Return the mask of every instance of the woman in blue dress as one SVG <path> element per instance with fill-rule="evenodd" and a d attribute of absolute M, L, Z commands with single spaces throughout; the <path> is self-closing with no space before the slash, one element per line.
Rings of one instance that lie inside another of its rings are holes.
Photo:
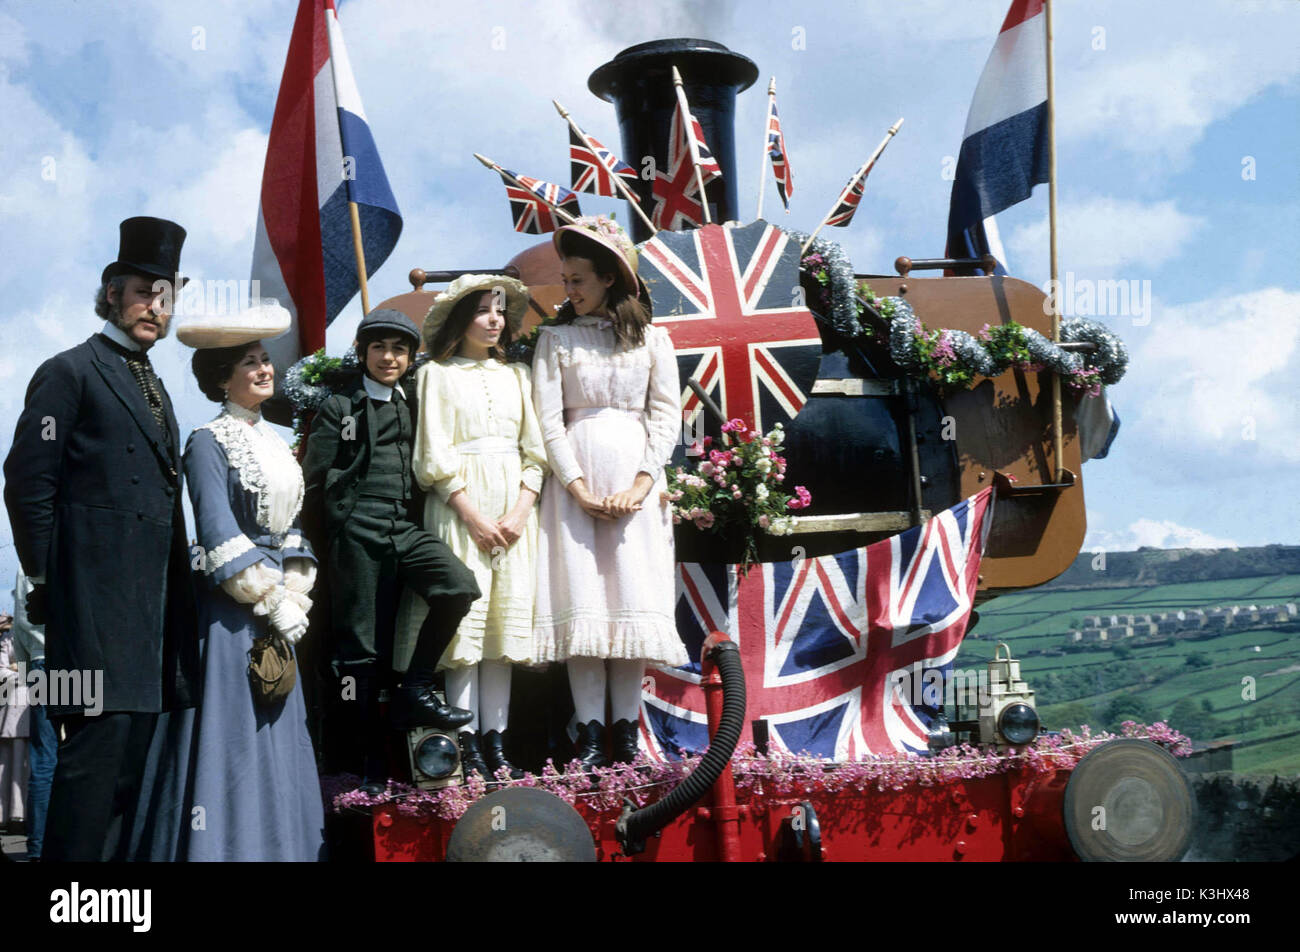
<path fill-rule="evenodd" d="M 177 333 L 187 343 L 200 345 L 191 363 L 200 387 L 209 398 L 222 404 L 221 414 L 192 433 L 185 451 L 184 468 L 197 528 L 199 551 L 194 563 L 206 580 L 199 597 L 202 691 L 197 708 L 168 716 L 154 735 L 152 803 L 146 810 L 144 858 L 201 861 L 316 861 L 324 858 L 323 804 L 300 681 L 284 699 L 267 704 L 255 701 L 249 677 L 249 651 L 255 639 L 271 635 L 292 645 L 305 633 L 317 563 L 298 525 L 304 487 L 300 468 L 289 447 L 260 415 L 260 404 L 273 394 L 274 369 L 260 339 L 231 346 L 211 346 L 213 335 Z M 232 335 L 228 325 L 215 340 L 227 345 Z"/>

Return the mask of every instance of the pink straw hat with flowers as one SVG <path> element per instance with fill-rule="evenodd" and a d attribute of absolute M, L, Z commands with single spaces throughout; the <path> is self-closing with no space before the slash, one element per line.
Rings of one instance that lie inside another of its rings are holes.
<path fill-rule="evenodd" d="M 553 243 L 557 252 L 563 257 L 562 241 L 565 234 L 573 235 L 609 251 L 614 255 L 625 290 L 634 296 L 641 292 L 637 274 L 638 254 L 635 246 L 625 231 L 614 220 L 601 216 L 581 216 L 571 224 L 560 227 L 553 233 Z"/>

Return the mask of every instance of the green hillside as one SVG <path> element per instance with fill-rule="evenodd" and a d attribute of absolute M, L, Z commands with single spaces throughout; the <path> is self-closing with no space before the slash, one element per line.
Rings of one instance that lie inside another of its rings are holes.
<path fill-rule="evenodd" d="M 980 619 L 960 648 L 956 666 L 976 669 L 992 657 L 997 641 L 1006 641 L 1021 662 L 1022 674 L 1034 690 L 1045 728 L 1055 729 L 1082 725 L 1114 729 L 1122 720 L 1166 721 L 1198 742 L 1234 740 L 1234 768 L 1238 773 L 1300 775 L 1300 622 L 1272 623 L 1254 629 L 1198 634 L 1197 639 L 1144 643 L 1135 637 L 1115 644 L 1083 645 L 1071 643 L 1068 635 L 1089 614 L 1149 614 L 1191 609 L 1300 602 L 1300 574 L 1287 573 L 1160 584 L 1139 584 L 1069 590 L 1048 586 L 998 597 L 979 606 Z"/>

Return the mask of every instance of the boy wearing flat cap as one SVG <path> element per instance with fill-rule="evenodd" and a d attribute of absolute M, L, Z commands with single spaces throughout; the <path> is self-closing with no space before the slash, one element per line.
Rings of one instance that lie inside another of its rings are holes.
<path fill-rule="evenodd" d="M 413 405 L 414 391 L 402 383 L 420 342 L 420 333 L 409 317 L 393 309 L 376 309 L 365 317 L 358 328 L 355 345 L 362 373 L 350 393 L 336 393 L 323 402 L 314 418 L 303 465 L 308 506 L 314 507 L 328 541 L 327 565 L 333 609 L 334 668 L 340 677 L 354 677 L 360 726 L 367 746 L 362 790 L 381 793 L 387 775 L 383 755 L 384 726 L 378 716 L 378 690 L 395 672 L 393 634 L 398 598 L 402 584 L 424 599 L 431 607 L 406 671 L 390 698 L 390 721 L 395 728 L 429 726 L 450 729 L 470 722 L 472 713 L 442 703 L 433 690 L 437 662 L 480 592 L 472 572 L 441 542 L 411 519 L 414 493 L 412 455 L 417 414 Z"/>

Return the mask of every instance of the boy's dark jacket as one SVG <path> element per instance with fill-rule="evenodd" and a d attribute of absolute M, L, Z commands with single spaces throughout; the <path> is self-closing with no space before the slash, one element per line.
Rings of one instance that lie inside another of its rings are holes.
<path fill-rule="evenodd" d="M 322 542 L 332 541 L 354 509 L 362 482 L 367 474 L 376 435 L 374 415 L 370 413 L 370 399 L 363 385 L 361 375 L 357 374 L 349 386 L 327 398 L 319 407 L 311 424 L 303 466 L 305 485 L 304 526 L 314 543 L 318 535 Z M 407 373 L 400 382 L 411 417 L 413 439 L 418 419 L 414 373 Z M 422 523 L 423 495 L 412 479 L 413 492 L 407 516 L 418 525 Z M 352 438 L 344 438 L 345 428 Z"/>

